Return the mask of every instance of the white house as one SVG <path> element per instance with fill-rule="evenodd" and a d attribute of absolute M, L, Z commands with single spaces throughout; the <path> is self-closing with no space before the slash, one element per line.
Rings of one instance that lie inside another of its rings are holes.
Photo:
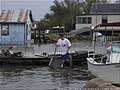
<path fill-rule="evenodd" d="M 93 4 L 91 8 L 90 15 L 85 15 L 77 16 L 76 19 L 76 30 L 78 30 L 84 27 L 90 27 L 94 26 L 93 27 L 99 24 L 105 23 L 120 22 L 120 3 L 113 3 L 115 4 L 111 3 L 113 4 L 108 3 L 110 4 L 106 3 L 97 3 Z M 116 28 L 116 30 L 119 29 L 120 29 L 120 28 Z"/>

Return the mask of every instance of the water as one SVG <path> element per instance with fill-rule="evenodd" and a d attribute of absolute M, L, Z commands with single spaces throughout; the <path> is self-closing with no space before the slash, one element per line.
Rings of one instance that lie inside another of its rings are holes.
<path fill-rule="evenodd" d="M 85 85 L 86 81 L 90 79 L 89 77 L 90 73 L 85 70 L 84 69 L 86 68 L 77 67 L 72 69 L 72 70 L 68 68 L 56 71 L 51 70 L 46 66 L 37 66 L 31 65 L 27 66 L 21 65 L 17 66 L 13 65 L 9 66 L 4 65 L 0 66 L 0 90 L 13 90 L 17 89 L 22 90 L 81 90 L 81 88 Z M 34 45 L 34 53 L 41 53 L 45 52 L 50 53 L 54 51 L 55 44 L 45 44 L 45 45 L 41 45 L 40 48 L 38 45 Z M 73 43 L 72 46 L 71 50 L 80 51 L 87 50 L 87 46 L 91 47 L 91 51 L 93 48 L 92 49 L 91 44 L 88 42 L 83 42 L 85 43 Z M 100 48 L 102 49 L 97 49 L 100 54 L 103 50 L 103 48 L 99 47 L 96 48 Z M 14 51 L 20 51 L 22 50 L 18 49 Z M 32 50 L 28 52 L 31 53 L 32 51 Z M 23 50 L 24 52 L 24 49 Z"/>
<path fill-rule="evenodd" d="M 0 90 L 17 90 L 15 89 L 24 90 L 81 90 L 81 88 L 85 85 L 86 81 L 87 80 L 79 80 L 82 78 L 79 78 L 81 75 L 79 71 L 81 70 L 79 68 L 75 69 L 75 68 L 72 70 L 68 68 L 60 70 L 55 71 L 51 70 L 47 67 L 35 66 L 31 65 L 27 66 L 20 65 L 18 66 L 1 66 L 0 71 Z"/>
<path fill-rule="evenodd" d="M 93 51 L 93 47 L 91 42 L 86 41 L 82 41 L 78 43 L 72 43 L 72 46 L 70 50 L 71 52 L 74 51 L 88 51 L 88 47 L 89 49 L 89 51 Z M 44 52 L 48 53 L 52 53 L 53 55 L 55 48 L 55 44 L 46 44 L 42 45 L 39 45 L 41 46 L 35 45 L 34 46 L 34 53 L 39 53 L 39 54 Z M 101 54 L 105 53 L 105 46 L 104 48 L 100 42 L 96 42 L 96 47 L 95 45 L 96 49 L 95 50 L 96 54 Z M 59 52 L 59 48 L 57 48 L 57 52 Z"/>

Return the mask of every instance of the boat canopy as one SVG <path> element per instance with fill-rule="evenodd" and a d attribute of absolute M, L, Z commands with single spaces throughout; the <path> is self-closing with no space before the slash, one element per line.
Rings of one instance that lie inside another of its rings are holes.
<path fill-rule="evenodd" d="M 115 22 L 111 23 L 105 23 L 96 25 L 94 28 L 101 27 L 105 27 L 110 26 L 108 27 L 118 26 L 116 27 L 120 26 L 120 22 Z"/>

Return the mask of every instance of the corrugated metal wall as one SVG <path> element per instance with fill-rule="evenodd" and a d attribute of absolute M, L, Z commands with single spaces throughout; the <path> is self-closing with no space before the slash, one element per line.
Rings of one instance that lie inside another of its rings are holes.
<path fill-rule="evenodd" d="M 31 38 L 31 29 L 30 24 L 31 26 L 31 21 L 29 15 L 30 11 L 28 10 L 24 10 L 20 9 L 22 10 L 3 10 L 1 11 L 0 20 L 0 45 L 11 45 L 24 46 L 28 44 L 28 40 L 29 42 L 30 44 Z M 1 25 L 4 24 L 9 25 L 9 35 L 1 35 Z"/>
<path fill-rule="evenodd" d="M 0 35 L 0 44 L 5 45 L 11 45 L 24 46 L 25 42 L 25 24 L 8 24 L 9 26 L 9 35 L 1 35 L 1 32 Z M 1 31 L 1 23 L 0 25 L 0 33 Z"/>

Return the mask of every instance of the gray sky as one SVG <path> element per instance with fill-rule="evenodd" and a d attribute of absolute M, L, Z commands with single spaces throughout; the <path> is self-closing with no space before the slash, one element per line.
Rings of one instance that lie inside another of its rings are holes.
<path fill-rule="evenodd" d="M 14 9 L 12 10 L 19 9 L 17 10 L 22 9 L 31 9 L 34 17 L 34 19 L 40 20 L 39 19 L 44 17 L 45 14 L 50 12 L 50 6 L 53 5 L 53 1 L 55 0 L 0 0 L 0 5 L 1 9 L 8 9 L 6 10 L 10 9 Z M 115 0 L 109 0 L 112 2 L 117 1 Z"/>
<path fill-rule="evenodd" d="M 31 9 L 33 14 L 34 18 L 38 20 L 41 18 L 43 18 L 46 13 L 50 11 L 51 10 L 49 10 L 51 5 L 53 5 L 53 0 L 1 0 L 1 9 L 8 9 L 6 10 L 11 9 L 16 10 L 16 9 L 20 10 L 18 9 Z"/>

